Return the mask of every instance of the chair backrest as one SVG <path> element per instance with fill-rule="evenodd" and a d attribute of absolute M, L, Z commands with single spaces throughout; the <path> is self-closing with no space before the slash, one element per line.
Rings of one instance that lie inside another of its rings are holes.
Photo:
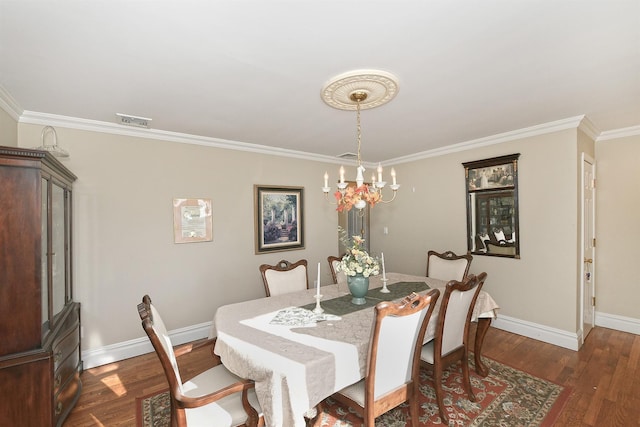
<path fill-rule="evenodd" d="M 436 288 L 425 295 L 411 294 L 398 303 L 386 301 L 377 304 L 375 308 L 374 327 L 369 349 L 365 382 L 365 401 L 368 405 L 388 393 L 412 381 L 418 375 L 421 348 L 427 326 L 436 302 L 440 293 Z"/>
<path fill-rule="evenodd" d="M 448 281 L 453 280 L 461 281 L 467 276 L 473 256 L 469 254 L 461 255 L 457 255 L 453 252 L 447 251 L 441 254 L 435 251 L 428 251 L 426 276 L 432 278 Z"/>
<path fill-rule="evenodd" d="M 307 270 L 307 260 L 303 259 L 294 263 L 284 260 L 279 261 L 276 265 L 272 265 L 264 264 L 259 267 L 262 277 L 267 297 L 303 290 L 309 288 Z"/>
<path fill-rule="evenodd" d="M 342 271 L 338 271 L 337 266 L 341 261 L 343 257 L 329 256 L 327 259 L 330 269 L 332 275 L 333 283 L 337 284 L 342 283 L 347 283 L 346 275 Z"/>
<path fill-rule="evenodd" d="M 447 283 L 440 307 L 436 332 L 435 345 L 434 352 L 443 356 L 453 351 L 467 343 L 468 331 L 472 316 L 474 305 L 486 279 L 487 274 L 484 272 L 477 276 L 471 274 L 462 282 L 454 280 Z"/>
<path fill-rule="evenodd" d="M 145 295 L 138 307 L 138 312 L 142 321 L 142 326 L 149 338 L 155 350 L 160 361 L 170 386 L 171 391 L 175 395 L 183 395 L 182 382 L 177 361 L 171 341 L 166 328 L 159 314 L 153 305 L 149 296 Z"/>

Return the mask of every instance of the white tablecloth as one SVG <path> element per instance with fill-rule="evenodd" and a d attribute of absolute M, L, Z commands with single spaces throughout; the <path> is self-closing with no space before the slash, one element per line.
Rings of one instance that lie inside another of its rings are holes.
<path fill-rule="evenodd" d="M 281 310 L 315 303 L 315 288 L 310 290 L 227 305 L 219 308 L 215 315 L 214 324 L 217 331 L 216 353 L 228 369 L 241 377 L 254 380 L 257 394 L 265 416 L 266 425 L 270 427 L 305 427 L 304 414 L 328 396 L 363 378 L 366 366 L 366 359 L 372 326 L 373 309 L 369 308 L 344 315 L 338 320 L 326 320 L 318 323 L 301 326 L 291 326 L 270 323 Z M 486 292 L 481 292 L 474 310 L 474 319 L 481 317 L 494 317 L 498 306 Z M 432 288 L 443 288 L 446 282 L 419 276 L 387 273 L 388 285 L 399 282 L 425 282 Z M 328 285 L 321 288 L 324 301 L 348 294 L 347 285 Z M 428 327 L 425 342 L 434 336 L 437 315 L 436 306 Z M 374 289 L 383 286 L 379 276 L 370 279 L 370 288 Z"/>

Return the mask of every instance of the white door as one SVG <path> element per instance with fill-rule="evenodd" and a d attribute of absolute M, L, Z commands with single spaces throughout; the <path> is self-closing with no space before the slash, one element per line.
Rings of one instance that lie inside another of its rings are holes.
<path fill-rule="evenodd" d="M 582 344 L 593 327 L 595 323 L 595 242 L 595 200 L 596 196 L 595 175 L 595 161 L 588 154 L 582 153 L 582 192 L 581 196 L 582 200 L 582 252 L 581 297 L 582 317 L 581 315 Z"/>

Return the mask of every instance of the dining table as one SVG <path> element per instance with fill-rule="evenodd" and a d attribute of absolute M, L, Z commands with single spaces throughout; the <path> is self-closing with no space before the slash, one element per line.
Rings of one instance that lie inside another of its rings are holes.
<path fill-rule="evenodd" d="M 346 283 L 331 284 L 320 287 L 321 296 L 316 288 L 220 306 L 216 311 L 209 338 L 217 337 L 214 351 L 229 370 L 240 377 L 253 380 L 267 427 L 302 427 L 306 425 L 305 416 L 319 403 L 336 392 L 364 378 L 376 304 L 382 301 L 397 301 L 413 292 L 425 293 L 434 288 L 440 289 L 442 295 L 447 282 L 433 278 L 389 272 L 385 274 L 386 285 L 380 276 L 371 276 L 369 290 L 362 305 L 354 305 Z M 478 322 L 474 347 L 476 372 L 484 377 L 489 373 L 481 358 L 483 341 L 492 319 L 496 317 L 499 306 L 487 292 L 481 291 L 474 307 L 472 320 Z M 433 339 L 435 335 L 440 299 L 438 299 L 425 333 L 425 343 Z"/>

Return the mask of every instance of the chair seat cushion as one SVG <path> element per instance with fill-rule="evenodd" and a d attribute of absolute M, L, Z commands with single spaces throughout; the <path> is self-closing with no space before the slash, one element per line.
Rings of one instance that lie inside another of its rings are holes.
<path fill-rule="evenodd" d="M 432 340 L 422 346 L 420 359 L 432 365 L 434 364 L 434 357 L 435 353 L 434 344 L 434 340 Z"/>
<path fill-rule="evenodd" d="M 247 415 L 242 405 L 241 393 L 235 393 L 208 405 L 197 408 L 186 409 L 187 425 L 195 426 L 234 427 L 244 425 L 247 419 Z M 221 389 L 240 380 L 240 378 L 230 372 L 222 365 L 218 365 L 198 375 L 191 380 L 183 384 L 183 393 L 189 397 L 198 397 Z M 263 415 L 253 388 L 248 391 L 249 402 L 257 411 L 259 415 Z"/>
<path fill-rule="evenodd" d="M 346 387 L 338 392 L 340 394 L 350 399 L 362 407 L 364 407 L 365 403 L 365 381 L 364 379 L 356 383 Z"/>

